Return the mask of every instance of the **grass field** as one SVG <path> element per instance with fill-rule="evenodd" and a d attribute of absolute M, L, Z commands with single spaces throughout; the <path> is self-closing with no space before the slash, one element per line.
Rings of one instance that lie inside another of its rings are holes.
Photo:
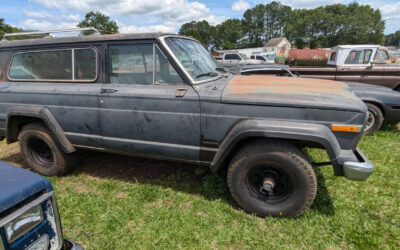
<path fill-rule="evenodd" d="M 394 127 L 386 127 L 375 135 L 363 138 L 359 146 L 374 164 L 375 173 L 366 182 L 354 182 L 338 177 L 334 177 L 332 167 L 322 167 L 316 170 L 319 188 L 314 204 L 303 216 L 295 219 L 260 218 L 247 214 L 239 209 L 230 196 L 223 176 L 212 175 L 207 168 L 181 164 L 148 160 L 100 153 L 84 152 L 81 157 L 81 164 L 77 169 L 67 176 L 59 178 L 54 177 L 50 178 L 55 189 L 65 236 L 80 243 L 87 249 L 177 248 L 216 249 L 270 248 L 275 249 L 314 248 L 345 249 L 349 248 L 388 249 L 400 249 L 400 132 Z M 17 143 L 7 146 L 4 141 L 0 143 L 0 159 L 20 166 L 22 162 Z M 320 150 L 309 150 L 310 156 L 316 160 L 326 160 L 326 154 Z"/>

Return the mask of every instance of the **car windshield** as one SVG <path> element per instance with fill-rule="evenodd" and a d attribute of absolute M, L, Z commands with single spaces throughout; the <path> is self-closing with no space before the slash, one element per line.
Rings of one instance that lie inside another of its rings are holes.
<path fill-rule="evenodd" d="M 216 76 L 220 75 L 221 67 L 218 63 L 201 44 L 195 41 L 189 39 L 181 38 L 172 37 L 164 39 L 167 45 L 184 68 L 190 75 L 195 81 L 207 80 L 207 79 L 216 77 Z"/>

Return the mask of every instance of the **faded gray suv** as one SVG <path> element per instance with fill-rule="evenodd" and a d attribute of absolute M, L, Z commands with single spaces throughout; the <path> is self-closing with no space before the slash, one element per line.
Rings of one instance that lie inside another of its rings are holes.
<path fill-rule="evenodd" d="M 198 41 L 182 36 L 158 33 L 145 34 L 98 35 L 0 42 L 0 137 L 6 138 L 8 143 L 19 141 L 23 157 L 27 166 L 44 175 L 58 175 L 66 173 L 75 166 L 75 150 L 84 149 L 112 152 L 211 166 L 211 171 L 226 170 L 228 185 L 233 197 L 246 211 L 262 216 L 279 216 L 294 217 L 303 213 L 313 202 L 317 189 L 317 180 L 311 163 L 300 148 L 307 147 L 323 148 L 327 151 L 336 176 L 343 176 L 352 180 L 365 180 L 372 174 L 373 166 L 357 147 L 363 131 L 367 116 L 367 106 L 355 96 L 344 83 L 314 79 L 284 78 L 265 76 L 234 76 L 224 72 L 208 52 Z"/>

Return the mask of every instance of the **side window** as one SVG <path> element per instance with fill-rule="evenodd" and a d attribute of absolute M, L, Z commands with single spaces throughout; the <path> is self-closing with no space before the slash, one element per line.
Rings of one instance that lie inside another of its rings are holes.
<path fill-rule="evenodd" d="M 9 78 L 12 80 L 32 80 L 55 81 L 95 81 L 97 74 L 97 52 L 92 48 L 85 48 L 83 49 L 65 49 L 46 51 L 20 52 L 15 54 L 10 65 L 9 74 Z"/>
<path fill-rule="evenodd" d="M 155 46 L 155 83 L 158 84 L 184 84 L 183 80 L 170 63 L 166 57 L 159 48 L 158 46 Z"/>
<path fill-rule="evenodd" d="M 372 50 L 370 49 L 366 49 L 364 50 L 352 50 L 349 54 L 345 61 L 345 64 L 368 64 L 372 53 Z"/>
<path fill-rule="evenodd" d="M 72 80 L 72 57 L 71 50 L 57 50 L 53 51 L 29 52 L 18 53 L 14 55 L 12 62 L 10 66 L 9 75 L 10 79 L 17 80 Z"/>
<path fill-rule="evenodd" d="M 335 52 L 331 53 L 331 55 L 329 61 L 336 61 L 336 57 L 337 53 Z"/>
<path fill-rule="evenodd" d="M 239 56 L 236 54 L 226 54 L 225 57 L 226 60 L 240 60 Z"/>
<path fill-rule="evenodd" d="M 260 56 L 256 56 L 256 59 L 259 60 L 265 61 L 264 57 Z"/>
<path fill-rule="evenodd" d="M 97 70 L 97 66 L 96 62 L 97 60 L 96 56 L 96 52 L 94 49 L 90 49 L 84 48 L 86 49 L 74 49 L 74 61 L 75 61 L 74 65 L 75 69 L 74 71 L 75 76 L 75 80 L 93 80 L 96 78 Z"/>
<path fill-rule="evenodd" d="M 109 45 L 110 83 L 129 84 L 153 85 L 153 44 L 140 44 L 118 45 Z"/>

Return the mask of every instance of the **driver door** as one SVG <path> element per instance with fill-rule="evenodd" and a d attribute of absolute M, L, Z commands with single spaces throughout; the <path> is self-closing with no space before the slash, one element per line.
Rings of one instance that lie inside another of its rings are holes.
<path fill-rule="evenodd" d="M 168 158 L 195 161 L 199 160 L 200 132 L 200 106 L 198 93 L 189 85 L 185 83 L 157 45 L 150 43 L 131 43 L 129 44 L 110 44 L 108 48 L 109 76 L 110 83 L 103 86 L 99 94 L 100 118 L 101 129 L 104 140 L 104 147 L 110 150 L 145 156 Z"/>

